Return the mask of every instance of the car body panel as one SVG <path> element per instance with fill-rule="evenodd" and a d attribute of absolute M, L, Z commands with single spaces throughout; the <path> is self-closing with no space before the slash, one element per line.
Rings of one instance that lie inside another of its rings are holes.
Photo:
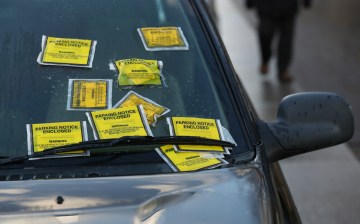
<path fill-rule="evenodd" d="M 31 220 L 36 221 L 56 220 L 60 217 L 72 216 L 80 222 L 93 223 L 108 223 L 121 220 L 121 223 L 193 223 L 195 219 L 197 223 L 271 223 L 271 215 L 270 211 L 271 203 L 262 169 L 255 164 L 246 166 L 221 169 L 203 172 L 176 174 L 98 178 L 68 179 L 25 181 L 9 181 L 0 183 L 1 195 L 0 213 L 2 221 L 11 221 Z"/>

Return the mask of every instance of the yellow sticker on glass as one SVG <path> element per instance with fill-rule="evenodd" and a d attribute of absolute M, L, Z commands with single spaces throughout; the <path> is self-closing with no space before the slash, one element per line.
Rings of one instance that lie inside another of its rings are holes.
<path fill-rule="evenodd" d="M 112 139 L 121 137 L 126 136 L 153 136 L 149 126 L 144 113 L 142 106 L 141 106 L 136 106 L 106 110 L 99 111 L 93 112 L 88 112 L 86 114 L 93 129 L 95 139 Z"/>
<path fill-rule="evenodd" d="M 115 64 L 119 72 L 118 78 L 118 82 L 119 86 L 125 88 L 135 86 L 157 86 L 161 87 L 163 84 L 163 79 L 161 74 L 162 66 L 162 62 L 155 60 L 147 60 L 134 58 L 132 59 L 127 59 L 116 61 Z"/>
<path fill-rule="evenodd" d="M 220 121 L 215 119 L 198 118 L 190 117 L 172 117 L 167 119 L 169 127 L 171 136 L 194 136 L 201 137 L 218 140 L 224 140 L 223 136 Z M 179 145 L 174 148 L 179 151 L 198 151 L 217 152 L 226 153 L 226 151 L 223 147 L 219 146 L 190 145 Z"/>
<path fill-rule="evenodd" d="M 112 92 L 112 80 L 108 79 L 104 80 L 96 79 L 70 79 L 69 84 L 67 110 L 87 110 L 106 109 L 111 108 Z"/>
<path fill-rule="evenodd" d="M 148 123 L 151 125 L 155 126 L 155 124 L 158 118 L 164 115 L 170 111 L 171 110 L 167 108 L 158 104 L 151 100 L 140 95 L 133 91 L 129 91 L 114 107 L 115 108 L 120 108 L 132 106 L 142 105 L 144 109 Z"/>
<path fill-rule="evenodd" d="M 31 154 L 35 152 L 40 152 L 46 149 L 72 144 L 78 143 L 83 141 L 87 141 L 87 137 L 86 122 L 60 122 L 56 123 L 27 124 L 28 138 L 28 153 Z M 66 153 L 66 154 L 83 153 L 83 151 L 75 151 L 77 152 Z"/>
<path fill-rule="evenodd" d="M 194 171 L 204 169 L 214 168 L 228 163 L 224 160 L 219 158 L 214 157 L 211 153 L 201 152 L 176 152 L 172 145 L 167 145 L 156 149 L 158 153 L 168 164 L 175 172 L 179 172 Z"/>
<path fill-rule="evenodd" d="M 172 50 L 188 50 L 188 44 L 182 31 L 181 27 L 147 27 L 143 28 L 139 28 L 138 31 L 145 47 L 149 51 Z"/>
<path fill-rule="evenodd" d="M 86 67 L 91 68 L 94 56 L 96 44 L 98 42 L 91 40 L 77 39 L 65 38 L 51 37 L 43 36 L 42 41 L 42 51 L 39 55 L 37 62 L 44 65 L 72 66 L 77 67 Z"/>

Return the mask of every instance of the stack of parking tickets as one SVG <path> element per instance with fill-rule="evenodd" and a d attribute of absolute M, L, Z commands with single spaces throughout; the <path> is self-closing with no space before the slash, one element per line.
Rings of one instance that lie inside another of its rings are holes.
<path fill-rule="evenodd" d="M 229 148 L 220 146 L 192 145 L 168 145 L 155 149 L 158 153 L 168 164 L 175 172 L 192 171 L 203 169 L 208 169 L 213 168 L 227 164 L 227 161 L 224 160 L 224 154 L 229 154 Z M 172 117 L 167 119 L 171 136 L 189 136 L 200 137 L 217 140 L 223 140 L 225 139 L 220 121 L 215 119 L 198 118 L 190 117 Z"/>

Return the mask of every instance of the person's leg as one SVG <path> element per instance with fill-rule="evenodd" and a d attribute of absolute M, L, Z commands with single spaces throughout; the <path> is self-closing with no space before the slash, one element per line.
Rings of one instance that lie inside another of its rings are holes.
<path fill-rule="evenodd" d="M 292 80 L 292 78 L 289 73 L 288 69 L 292 59 L 292 52 L 293 44 L 294 32 L 295 16 L 290 16 L 292 17 L 286 17 L 280 20 L 280 33 L 278 47 L 278 72 L 279 78 L 281 81 L 288 82 Z"/>
<path fill-rule="evenodd" d="M 271 48 L 272 42 L 276 28 L 276 23 L 270 18 L 263 16 L 259 16 L 259 26 L 258 31 L 259 35 L 259 39 L 261 54 L 261 63 L 260 72 L 265 75 L 268 71 L 268 63 L 270 59 L 272 53 L 271 52 Z"/>

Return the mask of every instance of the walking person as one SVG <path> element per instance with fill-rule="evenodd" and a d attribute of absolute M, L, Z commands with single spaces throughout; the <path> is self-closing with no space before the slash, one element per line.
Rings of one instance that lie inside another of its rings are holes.
<path fill-rule="evenodd" d="M 306 8 L 310 7 L 311 0 L 245 0 L 248 8 L 256 8 L 259 21 L 258 31 L 261 54 L 261 63 L 260 70 L 261 74 L 267 74 L 269 69 L 269 63 L 272 53 L 272 44 L 275 34 L 279 34 L 279 39 L 277 45 L 277 71 L 279 80 L 283 82 L 290 82 L 294 79 L 290 74 L 288 69 L 292 59 L 292 52 L 295 21 L 298 10 L 298 6 L 301 1 Z"/>

